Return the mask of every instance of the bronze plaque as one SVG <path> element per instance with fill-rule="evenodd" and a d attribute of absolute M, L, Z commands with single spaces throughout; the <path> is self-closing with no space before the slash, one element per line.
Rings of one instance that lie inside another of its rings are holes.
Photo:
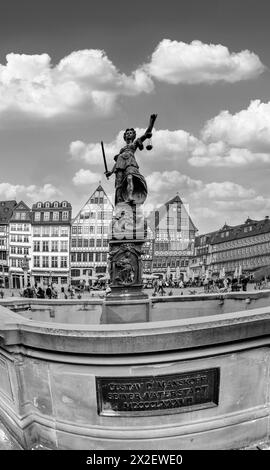
<path fill-rule="evenodd" d="M 213 368 L 211 369 L 199 370 L 175 374 L 151 376 L 125 377 L 96 377 L 96 383 L 98 410 L 99 414 L 105 416 L 136 416 L 178 413 L 216 406 L 218 405 L 219 387 L 219 368 Z"/>

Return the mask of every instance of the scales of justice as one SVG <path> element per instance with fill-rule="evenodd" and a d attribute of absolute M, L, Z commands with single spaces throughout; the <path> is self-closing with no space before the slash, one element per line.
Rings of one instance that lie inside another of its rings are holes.
<path fill-rule="evenodd" d="M 142 292 L 142 249 L 147 237 L 147 227 L 143 212 L 143 204 L 145 201 L 148 193 L 146 180 L 139 170 L 139 166 L 135 157 L 135 153 L 138 149 L 142 151 L 144 148 L 144 142 L 147 141 L 146 149 L 151 151 L 152 147 L 151 139 L 153 127 L 157 117 L 157 113 L 150 116 L 149 124 L 143 135 L 136 137 L 136 131 L 132 128 L 126 129 L 123 136 L 125 144 L 120 150 L 118 154 L 114 156 L 114 164 L 110 172 L 108 169 L 105 154 L 103 142 L 101 144 L 105 168 L 105 174 L 108 179 L 111 175 L 115 175 L 115 213 L 112 221 L 109 242 L 109 270 L 111 282 L 111 293 L 107 295 L 107 301 L 113 300 L 144 299 L 149 297 Z"/>

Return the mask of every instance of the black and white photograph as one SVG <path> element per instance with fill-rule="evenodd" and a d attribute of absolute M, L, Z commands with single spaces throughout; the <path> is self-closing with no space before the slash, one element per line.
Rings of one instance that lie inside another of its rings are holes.
<path fill-rule="evenodd" d="M 17 458 L 52 463 L 56 451 L 82 451 L 76 454 L 58 453 L 64 466 L 71 455 L 72 466 L 104 465 L 111 468 L 134 465 L 187 465 L 193 451 L 224 451 L 248 461 L 246 450 L 255 450 L 250 459 L 262 458 L 270 447 L 270 77 L 270 3 L 266 0 L 139 0 L 135 2 L 86 0 L 0 0 L 0 445 L 0 449 Z"/>

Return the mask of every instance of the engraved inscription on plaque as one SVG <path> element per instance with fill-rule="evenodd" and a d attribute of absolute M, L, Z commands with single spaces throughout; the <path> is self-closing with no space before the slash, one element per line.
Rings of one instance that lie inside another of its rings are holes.
<path fill-rule="evenodd" d="M 219 368 L 210 369 L 186 372 L 178 374 L 136 377 L 96 377 L 96 381 L 98 414 L 105 416 L 136 416 L 166 414 L 177 413 L 211 407 L 218 405 L 219 385 Z"/>

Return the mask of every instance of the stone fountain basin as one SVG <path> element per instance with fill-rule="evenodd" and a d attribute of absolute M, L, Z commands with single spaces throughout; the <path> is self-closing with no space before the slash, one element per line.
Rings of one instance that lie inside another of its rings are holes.
<path fill-rule="evenodd" d="M 42 301 L 35 299 L 21 299 L 1 302 L 0 313 L 0 419 L 23 448 L 79 449 L 228 449 L 244 447 L 262 441 L 269 441 L 270 418 L 270 319 L 269 290 L 253 293 L 229 293 L 220 298 L 214 294 L 198 296 L 155 298 L 149 300 L 149 310 L 144 321 L 106 324 L 83 324 L 80 315 L 77 323 L 64 323 L 68 312 L 73 317 L 83 310 L 89 316 L 101 317 L 104 312 L 102 300 L 90 301 Z M 127 385 L 139 388 L 158 379 L 173 387 L 171 378 L 189 381 L 212 375 L 208 386 L 214 390 L 213 397 L 202 403 L 183 402 L 183 406 L 163 406 L 165 400 L 144 402 L 139 394 L 126 398 L 139 406 L 135 410 L 126 411 L 110 408 L 110 403 L 103 400 L 107 381 L 112 390 L 123 390 Z M 40 306 L 45 307 L 45 322 L 37 319 Z M 130 302 L 122 299 L 121 303 L 129 312 Z M 239 310 L 229 312 L 225 310 L 232 305 Z M 171 320 L 174 310 L 181 318 Z M 155 321 L 157 311 L 163 320 Z M 140 301 L 134 301 L 136 306 L 139 310 Z M 33 310 L 24 310 L 28 304 Z M 32 319 L 26 318 L 31 313 Z"/>

